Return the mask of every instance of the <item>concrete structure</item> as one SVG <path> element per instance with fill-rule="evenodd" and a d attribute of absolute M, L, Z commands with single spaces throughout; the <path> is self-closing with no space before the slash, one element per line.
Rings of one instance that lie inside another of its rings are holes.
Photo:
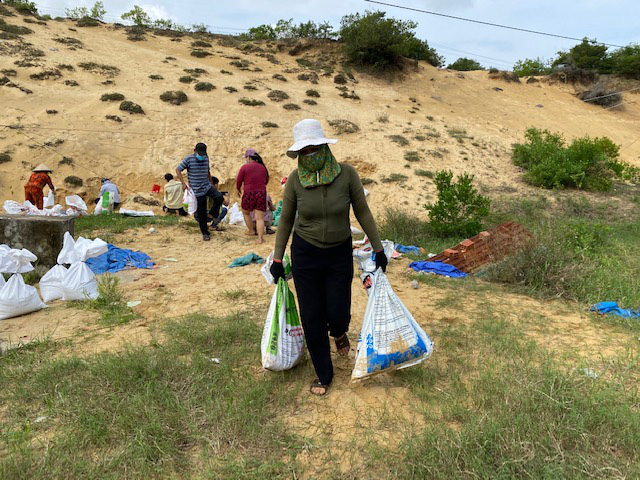
<path fill-rule="evenodd" d="M 57 257 L 62 247 L 64 233 L 68 231 L 72 236 L 74 232 L 74 217 L 48 217 L 13 215 L 0 215 L 0 244 L 5 244 L 12 248 L 26 248 L 37 256 L 36 270 L 41 274 L 57 263 Z"/>

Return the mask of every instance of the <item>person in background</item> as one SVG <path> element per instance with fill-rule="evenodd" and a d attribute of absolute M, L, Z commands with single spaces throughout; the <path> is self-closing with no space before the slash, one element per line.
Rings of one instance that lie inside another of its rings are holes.
<path fill-rule="evenodd" d="M 105 192 L 111 193 L 113 194 L 114 202 L 113 207 L 117 209 L 120 205 L 121 201 L 120 193 L 116 185 L 112 183 L 110 179 L 106 178 L 101 178 L 101 187 L 99 197 L 93 203 L 98 204 L 102 199 L 102 197 Z"/>
<path fill-rule="evenodd" d="M 376 224 L 366 201 L 362 183 L 354 167 L 336 161 L 328 145 L 338 141 L 325 138 L 320 121 L 305 118 L 293 127 L 294 143 L 287 152 L 287 156 L 298 159 L 298 168 L 289 175 L 285 188 L 282 209 L 276 237 L 273 263 L 270 269 L 275 281 L 285 277 L 282 261 L 289 238 L 294 228 L 291 250 L 292 270 L 306 342 L 318 378 L 311 383 L 310 392 L 315 395 L 326 395 L 333 378 L 333 366 L 331 361 L 329 335 L 334 337 L 337 351 L 340 356 L 348 356 L 350 344 L 347 334 L 351 316 L 351 287 L 353 275 L 352 243 L 349 216 L 351 208 L 370 241 L 375 252 L 375 265 L 385 271 L 387 262 Z"/>
<path fill-rule="evenodd" d="M 184 189 L 190 188 L 193 192 L 197 201 L 197 207 L 194 217 L 198 222 L 202 235 L 203 241 L 210 241 L 210 233 L 208 227 L 208 213 L 218 212 L 223 201 L 223 196 L 217 190 L 213 188 L 209 160 L 207 153 L 207 146 L 203 143 L 197 143 L 194 149 L 194 153 L 189 155 L 183 159 L 176 169 L 177 177 Z M 209 212 L 207 212 L 207 201 L 208 197 L 213 198 L 213 205 Z M 185 181 L 182 172 L 186 169 L 188 173 L 188 186 Z M 212 226 L 215 230 L 222 230 L 213 219 Z"/>
<path fill-rule="evenodd" d="M 184 216 L 189 216 L 183 205 L 183 191 L 182 184 L 174 179 L 174 177 L 171 173 L 167 173 L 164 177 L 167 183 L 163 186 L 163 198 L 164 200 L 163 211 L 169 214 Z"/>
<path fill-rule="evenodd" d="M 264 215 L 265 230 L 266 234 L 275 234 L 276 232 L 271 229 L 273 222 L 273 213 L 275 209 L 271 196 L 267 193 L 267 208 Z M 257 231 L 256 225 L 255 214 L 251 211 L 251 218 L 253 222 L 254 231 Z"/>
<path fill-rule="evenodd" d="M 212 176 L 212 183 L 214 188 L 221 193 L 223 197 L 223 201 L 218 214 L 213 213 L 213 220 L 218 226 L 226 216 L 228 211 L 228 207 L 230 202 L 230 196 L 228 191 L 219 191 L 219 180 L 216 176 Z"/>
<path fill-rule="evenodd" d="M 47 184 L 55 196 L 55 188 L 49 175 L 53 171 L 43 163 L 34 168 L 29 180 L 25 186 L 25 201 L 29 201 L 40 210 L 43 210 L 44 200 L 44 196 L 43 189 Z"/>
<path fill-rule="evenodd" d="M 261 157 L 255 149 L 251 148 L 245 152 L 243 158 L 248 160 L 239 170 L 236 180 L 236 186 L 238 194 L 242 198 L 241 205 L 243 214 L 248 230 L 247 235 L 253 235 L 257 232 L 258 238 L 258 243 L 263 243 L 264 227 L 264 214 L 267 208 L 266 194 L 266 189 L 269 179 L 269 173 Z M 252 211 L 254 213 L 256 221 L 256 228 L 253 228 L 253 222 L 251 218 Z"/>

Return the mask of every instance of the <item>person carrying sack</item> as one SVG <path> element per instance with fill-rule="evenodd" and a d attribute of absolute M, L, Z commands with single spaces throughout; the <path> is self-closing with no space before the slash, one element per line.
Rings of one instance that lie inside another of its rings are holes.
<path fill-rule="evenodd" d="M 312 382 L 310 392 L 315 395 L 326 395 L 333 378 L 333 366 L 331 361 L 329 335 L 334 337 L 339 356 L 348 356 L 350 344 L 347 334 L 351 316 L 351 286 L 353 275 L 352 244 L 349 214 L 352 206 L 356 217 L 369 238 L 376 253 L 376 266 L 386 271 L 387 261 L 376 225 L 366 201 L 362 183 L 355 169 L 348 164 L 338 163 L 332 154 L 328 144 L 335 144 L 338 140 L 325 138 L 320 121 L 305 118 L 293 127 L 294 143 L 286 153 L 289 157 L 298 159 L 298 168 L 289 175 L 285 188 L 274 253 L 274 260 L 270 270 L 275 282 L 285 277 L 282 261 L 292 228 L 294 232 L 291 246 L 293 279 L 296 287 L 302 324 L 308 349 L 318 378 Z"/>
<path fill-rule="evenodd" d="M 210 241 L 210 234 L 207 223 L 209 213 L 218 212 L 223 202 L 223 195 L 215 189 L 212 184 L 212 179 L 210 171 L 209 159 L 207 155 L 207 146 L 203 143 L 197 143 L 194 150 L 194 153 L 184 158 L 176 169 L 177 177 L 186 191 L 188 187 L 183 178 L 182 171 L 187 169 L 189 186 L 192 190 L 197 200 L 197 207 L 194 217 L 198 222 L 202 235 L 204 241 Z M 213 197 L 213 205 L 210 212 L 207 212 L 207 197 Z M 212 227 L 216 230 L 223 230 L 213 220 Z"/>
<path fill-rule="evenodd" d="M 41 164 L 32 170 L 32 174 L 29 180 L 25 186 L 25 201 L 29 201 L 40 210 L 42 210 L 44 205 L 44 196 L 43 189 L 47 184 L 55 196 L 55 188 L 49 175 L 53 171 L 44 164 Z"/>

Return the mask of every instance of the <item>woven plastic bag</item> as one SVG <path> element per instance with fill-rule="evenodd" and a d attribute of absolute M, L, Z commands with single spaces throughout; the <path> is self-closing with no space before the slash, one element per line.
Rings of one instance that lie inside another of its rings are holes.
<path fill-rule="evenodd" d="M 36 289 L 30 285 L 26 285 L 21 274 L 15 273 L 0 289 L 0 320 L 14 317 L 36 311 L 46 307 L 46 306 L 41 300 Z"/>
<path fill-rule="evenodd" d="M 354 369 L 352 373 L 352 380 L 360 380 L 382 372 L 409 367 L 417 364 L 423 361 L 431 355 L 433 347 L 433 343 L 392 289 L 386 276 L 379 268 L 372 277 L 372 282 L 362 327 L 357 346 Z"/>
<path fill-rule="evenodd" d="M 54 300 L 61 299 L 63 296 L 63 282 L 68 270 L 62 265 L 54 265 L 40 280 L 39 285 L 40 293 L 44 302 L 50 302 Z"/>
<path fill-rule="evenodd" d="M 287 283 L 284 279 L 280 279 L 275 289 L 266 319 L 261 342 L 262 364 L 264 368 L 274 371 L 283 371 L 291 368 L 300 362 L 304 354 L 304 335 L 298 314 L 293 293 L 289 289 Z"/>
<path fill-rule="evenodd" d="M 68 231 L 64 236 L 63 247 L 59 255 L 57 260 L 59 264 L 71 264 L 62 281 L 62 299 L 66 301 L 69 300 L 75 300 L 94 299 L 98 297 L 98 287 L 97 280 L 95 275 L 86 264 L 85 260 L 101 255 L 107 252 L 108 248 L 108 244 L 100 239 L 91 240 L 80 237 L 75 241 Z"/>
<path fill-rule="evenodd" d="M 53 193 L 50 189 L 47 196 L 44 200 L 43 205 L 44 208 L 50 208 L 54 207 L 55 203 L 55 198 Z"/>

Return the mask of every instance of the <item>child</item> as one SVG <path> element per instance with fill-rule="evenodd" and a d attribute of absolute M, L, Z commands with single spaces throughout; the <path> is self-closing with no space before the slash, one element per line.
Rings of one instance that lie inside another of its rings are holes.
<path fill-rule="evenodd" d="M 266 198 L 267 202 L 267 209 L 264 214 L 264 220 L 266 229 L 265 230 L 267 234 L 274 234 L 277 233 L 273 230 L 271 228 L 273 221 L 273 212 L 275 209 L 272 199 L 268 193 Z M 255 217 L 253 212 L 251 212 L 251 218 L 253 222 L 254 226 L 254 233 L 256 225 Z"/>

